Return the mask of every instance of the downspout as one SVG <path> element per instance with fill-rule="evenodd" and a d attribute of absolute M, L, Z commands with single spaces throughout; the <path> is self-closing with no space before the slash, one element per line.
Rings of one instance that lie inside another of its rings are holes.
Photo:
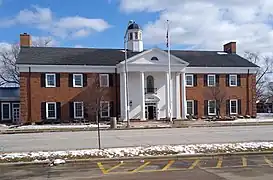
<path fill-rule="evenodd" d="M 28 104 L 28 122 L 30 123 L 32 118 L 31 117 L 31 67 L 29 67 L 28 70 L 28 77 L 27 90 Z"/>
<path fill-rule="evenodd" d="M 116 100 L 116 104 L 115 107 L 116 105 L 115 111 L 116 115 L 116 119 L 118 122 L 118 105 L 119 107 L 118 98 L 118 79 L 117 75 L 118 77 L 117 68 L 115 68 L 115 95 L 116 97 L 115 102 Z"/>
<path fill-rule="evenodd" d="M 249 70 L 248 68 L 247 77 L 246 92 L 247 97 L 246 104 L 247 102 L 246 107 L 246 115 L 250 115 L 249 112 L 249 90 L 250 92 L 249 87 Z"/>

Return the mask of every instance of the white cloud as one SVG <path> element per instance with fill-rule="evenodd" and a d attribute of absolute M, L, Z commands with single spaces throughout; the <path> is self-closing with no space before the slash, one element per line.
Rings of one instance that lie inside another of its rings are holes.
<path fill-rule="evenodd" d="M 43 8 L 33 5 L 31 9 L 25 9 L 20 11 L 15 17 L 8 19 L 4 19 L 0 25 L 0 27 L 7 27 L 18 24 L 24 25 L 28 25 L 51 33 L 52 35 L 60 37 L 65 38 L 69 36 L 76 37 L 85 37 L 91 34 L 91 32 L 101 32 L 110 27 L 110 26 L 105 20 L 101 19 L 93 19 L 84 17 L 76 16 L 62 17 L 58 19 L 53 16 L 51 9 L 47 8 Z"/>
<path fill-rule="evenodd" d="M 166 41 L 166 20 L 170 19 L 170 27 L 171 43 L 178 45 L 187 45 L 191 49 L 222 50 L 222 45 L 230 41 L 236 41 L 238 47 L 237 49 L 239 54 L 243 54 L 244 50 L 257 51 L 264 53 L 271 53 L 273 45 L 273 32 L 272 28 L 273 4 L 273 0 L 260 0 L 262 1 L 251 0 L 247 1 L 243 0 L 231 0 L 227 1 L 211 0 L 133 0 L 120 0 L 120 6 L 122 11 L 127 13 L 136 12 L 156 12 L 160 14 L 158 19 L 143 26 L 143 33 L 144 43 L 153 45 L 167 42 Z"/>

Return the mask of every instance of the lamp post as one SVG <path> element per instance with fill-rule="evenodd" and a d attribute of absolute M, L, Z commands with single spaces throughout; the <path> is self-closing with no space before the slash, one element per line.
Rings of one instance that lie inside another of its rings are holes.
<path fill-rule="evenodd" d="M 130 25 L 135 21 L 130 20 L 128 23 L 124 37 L 124 47 L 125 63 L 125 85 L 126 101 L 126 105 L 127 109 L 126 107 L 125 117 L 127 121 L 127 128 L 131 127 L 130 126 L 129 109 L 130 108 L 129 103 L 129 97 L 128 97 L 129 95 L 128 90 L 129 92 L 128 83 L 128 75 L 127 58 L 127 36 L 129 24 Z"/>

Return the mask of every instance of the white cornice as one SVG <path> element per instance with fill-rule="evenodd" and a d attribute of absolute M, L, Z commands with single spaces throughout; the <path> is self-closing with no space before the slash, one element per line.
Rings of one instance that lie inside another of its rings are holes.
<path fill-rule="evenodd" d="M 247 74 L 249 69 L 249 73 L 252 74 L 257 72 L 258 68 L 259 67 L 186 67 L 185 70 L 186 73 L 202 74 L 207 73 L 225 74 L 236 73 L 243 74 Z"/>

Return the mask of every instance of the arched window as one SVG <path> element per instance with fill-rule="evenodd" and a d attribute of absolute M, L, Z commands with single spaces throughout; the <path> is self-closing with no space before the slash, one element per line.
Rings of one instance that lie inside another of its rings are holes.
<path fill-rule="evenodd" d="M 133 38 L 133 33 L 131 33 L 133 32 L 129 33 L 129 40 L 132 40 Z"/>
<path fill-rule="evenodd" d="M 146 83 L 147 87 L 146 85 L 147 89 L 147 92 L 150 93 L 154 93 L 154 80 L 153 75 L 152 77 L 151 75 L 147 77 L 147 83 L 146 81 L 147 85 Z"/>

